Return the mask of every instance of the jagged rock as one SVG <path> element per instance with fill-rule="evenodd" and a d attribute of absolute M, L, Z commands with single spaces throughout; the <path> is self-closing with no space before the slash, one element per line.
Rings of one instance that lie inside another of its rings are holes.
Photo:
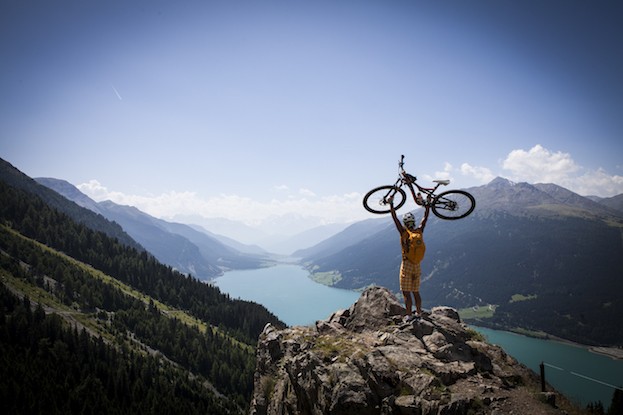
<path fill-rule="evenodd" d="M 342 414 L 346 415 L 387 414 L 431 414 L 504 413 L 512 407 L 515 413 L 555 413 L 556 409 L 540 403 L 536 397 L 533 403 L 526 404 L 530 394 L 521 389 L 526 382 L 535 382 L 535 375 L 499 348 L 479 340 L 480 336 L 462 324 L 456 309 L 438 306 L 416 323 L 402 323 L 404 308 L 391 292 L 384 288 L 372 287 L 363 292 L 359 300 L 349 310 L 341 310 L 309 327 L 293 327 L 282 330 L 267 325 L 260 337 L 257 350 L 257 367 L 250 413 L 254 415 L 299 414 Z M 527 412 L 517 411 L 515 404 L 521 401 Z"/>

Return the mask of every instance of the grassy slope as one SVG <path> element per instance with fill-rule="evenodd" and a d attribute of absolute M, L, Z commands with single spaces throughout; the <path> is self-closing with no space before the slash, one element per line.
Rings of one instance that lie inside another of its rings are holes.
<path fill-rule="evenodd" d="M 93 334 L 97 336 L 101 335 L 104 339 L 112 340 L 112 334 L 107 325 L 97 318 L 96 313 L 80 310 L 76 307 L 70 307 L 64 304 L 53 295 L 42 288 L 11 275 L 4 270 L 0 270 L 2 281 L 13 291 L 20 295 L 27 295 L 33 303 L 41 303 L 47 313 L 55 312 L 63 317 L 71 324 L 78 322 Z M 84 271 L 93 278 L 98 279 L 118 289 L 127 295 L 140 300 L 146 304 L 153 303 L 162 314 L 170 318 L 175 318 L 190 327 L 194 327 L 203 332 L 209 329 L 215 332 L 220 331 L 217 327 L 209 326 L 204 322 L 184 311 L 167 305 L 151 297 L 140 292 L 126 284 L 96 269 L 89 265 L 68 256 L 34 240 L 27 238 L 4 225 L 0 225 L 0 232 L 11 232 L 14 237 L 22 238 L 40 249 L 56 255 L 64 261 Z M 229 336 L 229 341 L 236 346 L 249 350 L 253 348 Z M 221 335 L 228 336 L 221 331 Z"/>

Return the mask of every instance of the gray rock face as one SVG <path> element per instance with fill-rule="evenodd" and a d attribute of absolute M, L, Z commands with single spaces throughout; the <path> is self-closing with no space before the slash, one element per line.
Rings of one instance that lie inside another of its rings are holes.
<path fill-rule="evenodd" d="M 433 308 L 430 313 L 414 323 L 402 323 L 404 308 L 386 288 L 373 287 L 366 290 L 350 309 L 340 311 L 311 327 L 294 327 L 278 330 L 268 324 L 259 338 L 253 398 L 250 413 L 255 415 L 274 414 L 438 414 L 505 413 L 504 408 L 512 407 L 519 414 L 513 402 L 529 399 L 516 391 L 523 384 L 534 381 L 534 374 L 504 353 L 502 349 L 485 343 L 478 334 L 462 324 L 456 310 L 446 307 Z M 551 413 L 536 401 L 528 413 Z"/>

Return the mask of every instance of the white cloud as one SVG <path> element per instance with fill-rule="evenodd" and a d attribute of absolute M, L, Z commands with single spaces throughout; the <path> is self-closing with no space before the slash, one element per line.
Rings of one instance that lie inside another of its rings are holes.
<path fill-rule="evenodd" d="M 110 191 L 95 179 L 77 186 L 83 193 L 97 201 L 110 200 L 118 204 L 134 206 L 145 213 L 160 218 L 171 218 L 177 215 L 199 215 L 209 218 L 225 218 L 244 222 L 250 225 L 257 225 L 271 216 L 288 214 L 294 212 L 304 217 L 320 218 L 324 223 L 343 222 L 348 222 L 365 218 L 367 214 L 361 205 L 362 195 L 356 192 L 319 197 L 313 192 L 308 189 L 300 189 L 298 197 L 290 195 L 265 201 L 260 201 L 239 195 L 225 194 L 207 198 L 203 198 L 195 192 L 169 192 L 158 195 L 132 195 Z"/>
<path fill-rule="evenodd" d="M 90 197 L 96 201 L 111 200 L 117 202 L 125 196 L 121 193 L 117 192 L 111 192 L 98 181 L 93 179 L 86 183 L 80 184 L 76 187 L 82 192 Z"/>
<path fill-rule="evenodd" d="M 587 171 L 576 178 L 570 178 L 567 182 L 566 187 L 582 195 L 595 195 L 604 197 L 617 195 L 623 193 L 623 176 L 614 175 L 610 175 L 601 168 L 595 171 Z"/>
<path fill-rule="evenodd" d="M 564 153 L 559 151 L 554 153 L 537 144 L 528 151 L 520 149 L 511 151 L 503 162 L 502 166 L 505 170 L 509 170 L 513 176 L 517 181 L 561 183 L 579 170 L 579 168 L 568 153 Z"/>
<path fill-rule="evenodd" d="M 308 189 L 304 188 L 300 188 L 302 189 L 299 189 L 299 194 L 303 196 L 312 197 L 316 196 L 316 194 L 312 191 Z"/>
<path fill-rule="evenodd" d="M 444 170 L 435 172 L 436 178 L 437 179 L 450 179 L 451 177 L 451 172 L 453 171 L 453 167 L 450 163 L 446 162 L 444 164 Z"/>
<path fill-rule="evenodd" d="M 495 178 L 495 174 L 489 169 L 485 167 L 472 166 L 467 163 L 463 163 L 460 168 L 461 173 L 466 176 L 470 176 L 473 177 L 481 183 L 484 184 L 489 182 Z"/>
<path fill-rule="evenodd" d="M 510 172 L 512 181 L 525 181 L 531 183 L 553 183 L 557 184 L 582 195 L 596 195 L 604 197 L 623 193 L 623 176 L 611 175 L 601 169 L 593 170 L 582 167 L 575 162 L 570 154 L 559 151 L 553 152 L 538 144 L 527 151 L 520 149 L 511 151 L 503 162 L 502 167 Z"/>
<path fill-rule="evenodd" d="M 444 167 L 442 171 L 435 171 L 433 176 L 426 174 L 422 175 L 422 176 L 425 180 L 430 181 L 439 179 L 440 180 L 451 179 L 452 177 L 453 166 L 448 162 L 444 162 Z"/>

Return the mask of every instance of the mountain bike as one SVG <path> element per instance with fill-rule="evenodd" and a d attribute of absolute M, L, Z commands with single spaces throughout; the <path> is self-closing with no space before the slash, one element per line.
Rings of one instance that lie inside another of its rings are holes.
<path fill-rule="evenodd" d="M 447 180 L 433 180 L 436 185 L 431 188 L 420 186 L 417 182 L 417 178 L 404 170 L 404 155 L 402 155 L 399 164 L 399 176 L 395 184 L 377 187 L 369 191 L 363 198 L 363 207 L 371 213 L 381 214 L 390 213 L 390 203 L 394 203 L 394 209 L 397 210 L 406 203 L 407 197 L 404 186 L 410 190 L 416 204 L 430 207 L 433 213 L 438 217 L 445 220 L 454 220 L 464 218 L 473 212 L 476 203 L 474 197 L 469 193 L 463 190 L 451 190 L 435 194 L 439 186 L 446 186 L 451 182 Z"/>

